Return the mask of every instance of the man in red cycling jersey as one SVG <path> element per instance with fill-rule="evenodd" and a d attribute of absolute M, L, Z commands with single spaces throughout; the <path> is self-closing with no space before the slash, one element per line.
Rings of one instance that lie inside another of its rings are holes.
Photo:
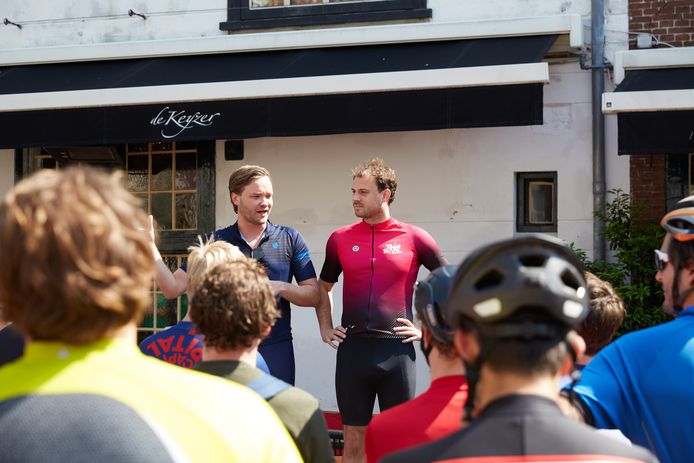
<path fill-rule="evenodd" d="M 397 184 L 396 172 L 377 158 L 353 169 L 352 202 L 355 214 L 361 221 L 334 231 L 326 244 L 326 256 L 320 277 L 322 292 L 321 305 L 318 310 L 322 339 L 332 347 L 338 349 L 335 381 L 337 399 L 344 426 L 344 463 L 365 461 L 364 438 L 366 427 L 371 419 L 375 397 L 378 396 L 380 410 L 384 410 L 413 398 L 415 390 L 415 352 L 411 342 L 421 339 L 421 333 L 412 322 L 412 302 L 413 288 L 420 265 L 433 270 L 446 263 L 437 244 L 429 234 L 420 228 L 396 220 L 390 216 L 390 205 L 394 200 Z M 342 324 L 333 329 L 331 313 L 331 289 L 344 272 Z"/>

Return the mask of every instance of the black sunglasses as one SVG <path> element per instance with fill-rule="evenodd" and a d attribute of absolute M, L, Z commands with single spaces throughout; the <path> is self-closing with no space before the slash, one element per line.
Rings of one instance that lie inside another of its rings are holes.
<path fill-rule="evenodd" d="M 659 249 L 655 249 L 654 251 L 655 255 L 655 265 L 658 271 L 663 271 L 669 261 L 669 257 L 667 253 Z"/>
<path fill-rule="evenodd" d="M 260 248 L 256 248 L 251 251 L 251 258 L 258 260 L 262 259 L 264 257 L 264 253 L 262 249 Z"/>

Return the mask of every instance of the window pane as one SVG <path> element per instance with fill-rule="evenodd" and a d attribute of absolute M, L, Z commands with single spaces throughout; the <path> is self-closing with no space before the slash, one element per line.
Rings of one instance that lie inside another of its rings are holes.
<path fill-rule="evenodd" d="M 172 193 L 153 193 L 151 196 L 151 213 L 158 224 L 163 230 L 170 230 L 172 227 Z"/>
<path fill-rule="evenodd" d="M 128 169 L 127 182 L 127 189 L 131 191 L 147 191 L 148 181 L 148 155 L 129 155 L 127 158 Z"/>
<path fill-rule="evenodd" d="M 186 293 L 184 293 L 184 294 L 180 296 L 180 319 L 183 319 L 186 315 L 188 311 L 189 304 L 188 303 L 188 297 Z"/>
<path fill-rule="evenodd" d="M 549 223 L 553 222 L 552 212 L 553 208 L 553 186 L 551 183 L 542 181 L 531 181 L 529 184 L 529 196 L 530 200 L 529 219 L 529 223 Z"/>
<path fill-rule="evenodd" d="M 169 300 L 165 298 L 163 294 L 156 294 L 157 299 L 156 318 L 156 328 L 162 328 L 173 325 L 177 323 L 177 316 L 176 312 L 177 300 Z"/>
<path fill-rule="evenodd" d="M 197 142 L 192 142 L 188 141 L 190 142 L 177 142 L 175 143 L 175 147 L 177 151 L 184 150 L 196 150 L 197 148 Z"/>
<path fill-rule="evenodd" d="M 196 194 L 192 193 L 186 193 L 182 194 L 176 194 L 176 229 L 197 229 L 196 220 L 197 215 L 196 200 Z"/>
<path fill-rule="evenodd" d="M 145 212 L 149 213 L 149 198 L 147 194 L 135 194 L 134 196 L 140 201 L 141 205 L 141 206 Z"/>
<path fill-rule="evenodd" d="M 172 142 L 155 142 L 151 144 L 152 150 L 153 151 L 172 151 L 173 147 L 173 146 Z"/>
<path fill-rule="evenodd" d="M 45 157 L 41 156 L 36 158 L 35 170 L 46 169 L 57 169 L 57 164 L 56 160 L 50 157 Z"/>
<path fill-rule="evenodd" d="M 195 189 L 197 181 L 197 174 L 196 157 L 195 153 L 188 153 L 184 154 L 180 153 L 176 155 L 175 190 L 188 189 Z"/>
<path fill-rule="evenodd" d="M 172 190 L 172 156 L 169 152 L 164 154 L 152 154 L 152 179 L 151 190 L 153 191 Z"/>
<path fill-rule="evenodd" d="M 153 299 L 145 312 L 143 320 L 140 326 L 143 327 L 148 328 L 152 328 L 153 326 Z"/>
<path fill-rule="evenodd" d="M 127 145 L 127 152 L 130 153 L 148 153 L 148 144 L 144 143 L 146 144 L 131 144 Z"/>

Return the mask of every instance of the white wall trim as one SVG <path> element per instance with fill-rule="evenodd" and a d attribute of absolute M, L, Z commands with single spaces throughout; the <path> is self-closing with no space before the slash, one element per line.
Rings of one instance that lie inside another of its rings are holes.
<path fill-rule="evenodd" d="M 242 81 L 103 89 L 98 89 L 22 94 L 0 95 L 0 112 L 48 109 L 58 109 L 166 103 L 274 97 L 283 97 L 370 92 L 434 89 L 441 88 L 504 85 L 549 82 L 548 63 L 525 63 L 521 64 L 376 73 Z"/>
<path fill-rule="evenodd" d="M 672 67 L 694 67 L 694 47 L 682 47 L 678 48 L 665 48 L 659 49 L 637 50 L 618 51 L 615 56 L 614 71 L 614 79 L 616 84 L 621 83 L 625 77 L 626 70 L 663 68 Z"/>
<path fill-rule="evenodd" d="M 212 37 L 103 43 L 87 45 L 8 49 L 0 50 L 0 65 L 7 66 L 34 64 L 157 57 L 202 54 L 343 46 L 463 39 L 552 34 L 569 34 L 570 47 L 581 48 L 583 41 L 583 26 L 580 15 L 576 14 L 535 17 L 436 23 L 395 24 L 387 25 L 254 33 L 234 34 Z"/>
<path fill-rule="evenodd" d="M 613 114 L 623 112 L 644 112 L 665 111 L 694 110 L 694 89 L 678 90 L 640 91 L 603 93 L 602 106 L 604 114 Z"/>

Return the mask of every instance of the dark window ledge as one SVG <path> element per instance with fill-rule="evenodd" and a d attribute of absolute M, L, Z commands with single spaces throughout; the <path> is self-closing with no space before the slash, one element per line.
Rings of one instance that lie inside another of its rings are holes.
<path fill-rule="evenodd" d="M 426 7 L 426 0 L 386 0 L 382 2 L 375 2 L 324 4 L 316 5 L 249 9 L 247 0 L 228 0 L 228 14 L 227 21 L 220 23 L 220 30 L 227 31 L 234 31 L 256 29 L 266 29 L 303 26 L 316 26 L 340 24 L 428 19 L 432 18 L 432 10 Z"/>

